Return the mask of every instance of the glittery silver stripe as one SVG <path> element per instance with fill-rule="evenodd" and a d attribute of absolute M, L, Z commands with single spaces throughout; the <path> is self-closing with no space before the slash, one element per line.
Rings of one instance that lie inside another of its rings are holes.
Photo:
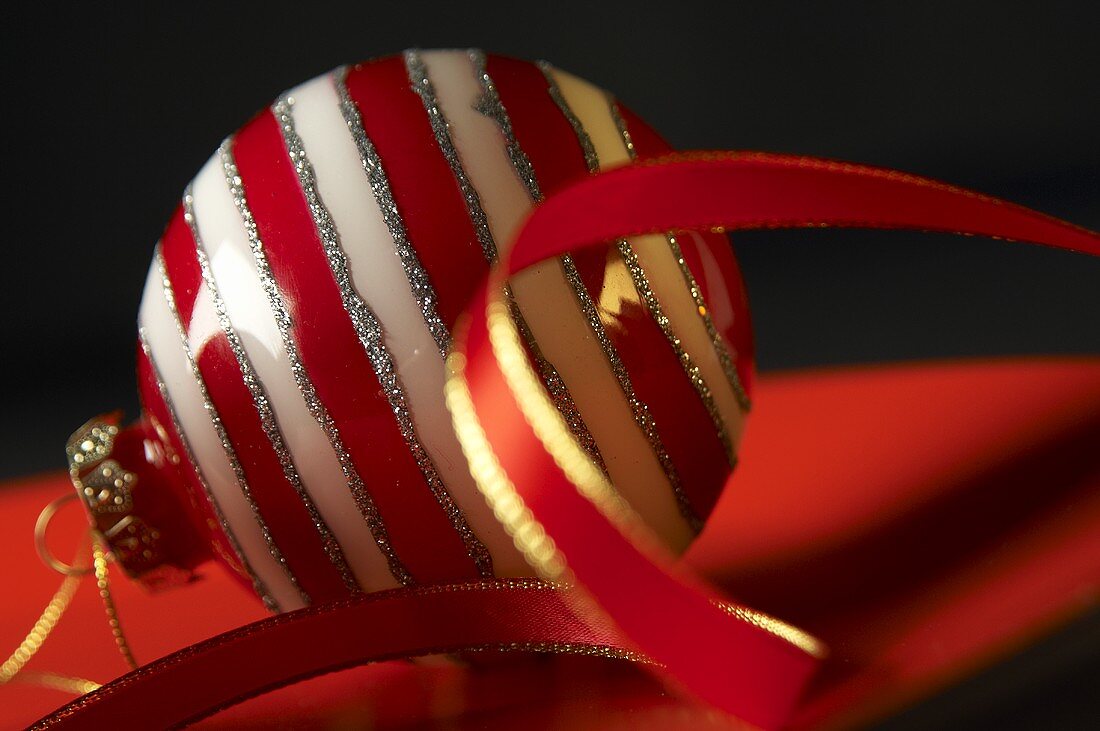
<path fill-rule="evenodd" d="M 442 355 L 447 357 L 451 346 L 451 335 L 447 326 L 437 311 L 437 297 L 431 282 L 408 238 L 407 231 L 396 203 L 380 158 L 373 144 L 366 134 L 362 122 L 360 111 L 348 92 L 346 84 L 347 67 L 335 69 L 332 76 L 340 101 L 341 112 L 359 153 L 362 165 L 409 282 L 413 296 L 419 307 L 425 322 Z"/>
<path fill-rule="evenodd" d="M 545 357 L 520 310 L 510 287 L 506 285 L 505 296 L 512 317 L 522 337 L 533 357 L 540 377 L 552 401 L 570 429 L 577 441 L 597 467 L 607 476 L 608 474 L 606 464 L 595 439 L 588 428 L 567 386 L 556 369 Z"/>
<path fill-rule="evenodd" d="M 192 189 L 189 185 L 183 196 L 184 219 L 190 229 L 195 245 L 202 278 L 207 287 L 220 324 L 234 353 L 246 385 L 256 402 L 262 418 L 265 409 L 269 409 L 266 398 L 256 377 L 238 336 L 229 319 L 225 305 L 213 276 L 202 240 L 199 233 L 194 212 L 194 200 Z M 277 547 L 264 518 L 256 503 L 233 444 L 209 394 L 207 387 L 183 332 L 181 336 L 188 353 L 190 366 L 200 388 L 204 403 L 238 483 L 272 555 L 280 565 L 307 605 L 312 602 L 291 571 L 285 558 Z M 171 307 L 175 312 L 174 299 Z"/>
<path fill-rule="evenodd" d="M 243 380 L 251 395 L 261 421 L 262 427 L 277 457 L 284 475 L 303 503 L 321 539 L 325 551 L 351 592 L 358 592 L 359 588 L 352 575 L 341 550 L 330 529 L 321 516 L 301 480 L 275 416 L 270 400 L 230 319 L 215 278 L 193 214 L 193 199 L 189 192 L 185 199 L 185 208 L 188 221 L 191 225 L 203 279 L 212 296 L 217 316 L 236 358 Z M 226 180 L 239 211 L 244 205 L 241 181 L 231 157 L 229 140 L 225 140 L 218 150 Z M 249 219 L 246 225 L 251 244 L 253 238 L 258 242 L 253 221 Z M 255 258 L 260 259 L 263 255 L 261 250 Z"/>
<path fill-rule="evenodd" d="M 582 312 L 603 352 L 620 387 L 631 408 L 635 421 L 648 441 L 672 488 L 681 512 L 691 527 L 698 532 L 703 525 L 687 499 L 678 472 L 661 439 L 654 419 L 647 405 L 637 397 L 628 373 L 617 350 L 608 335 L 596 307 L 583 282 L 572 257 L 567 254 L 558 258 L 566 279 L 572 287 Z M 484 59 L 471 54 L 477 68 L 487 100 L 481 106 L 495 106 L 490 117 L 507 122 L 500 126 L 513 156 L 528 160 L 515 137 L 510 121 L 484 65 Z M 590 169 L 598 169 L 598 161 L 591 143 L 576 117 L 569 108 L 545 64 L 539 65 L 547 81 L 549 93 L 576 131 Z M 530 180 L 526 187 L 533 201 L 540 203 L 543 197 L 529 160 L 524 168 L 517 168 L 517 174 L 524 180 L 522 169 L 531 169 Z"/>
<path fill-rule="evenodd" d="M 477 49 L 470 49 L 468 54 L 482 88 L 482 95 L 475 105 L 476 111 L 496 122 L 503 133 L 505 139 L 507 152 L 516 173 L 527 189 L 533 200 L 538 201 L 542 199 L 536 175 L 530 160 L 517 141 L 510 121 L 494 83 L 487 71 L 487 60 L 484 52 Z"/>
<path fill-rule="evenodd" d="M 628 373 L 618 353 L 606 332 L 597 309 L 587 291 L 571 257 L 562 257 L 561 262 L 566 277 L 573 286 L 581 306 L 582 313 L 592 329 L 631 408 L 635 421 L 648 441 L 671 486 L 681 513 L 695 532 L 700 532 L 703 526 L 702 521 L 688 500 L 678 472 L 660 437 L 655 420 L 647 404 L 637 397 Z"/>
<path fill-rule="evenodd" d="M 678 336 L 673 332 L 670 320 L 664 313 L 633 248 L 625 239 L 618 242 L 618 250 L 632 276 L 636 290 L 643 299 L 652 318 L 665 336 L 704 406 L 714 426 L 728 462 L 732 467 L 735 463 L 736 458 L 725 421 L 718 409 L 716 402 L 699 368 L 684 348 Z"/>
<path fill-rule="evenodd" d="M 670 320 L 664 313 L 633 248 L 627 239 L 619 239 L 616 244 L 619 253 L 627 267 L 636 291 L 643 300 L 652 319 L 662 332 L 679 361 L 683 370 L 697 393 L 713 424 L 728 464 L 732 467 L 736 464 L 736 457 L 726 424 L 704 379 L 699 368 L 693 361 L 672 329 Z M 583 124 L 570 107 L 556 82 L 549 64 L 542 62 L 539 66 L 548 84 L 550 94 L 570 124 L 584 152 L 589 172 L 594 173 L 600 171 L 600 163 L 593 143 Z M 702 523 L 680 483 L 673 481 L 673 488 L 681 512 L 697 530 L 701 530 Z"/>
<path fill-rule="evenodd" d="M 503 292 L 511 314 L 519 331 L 534 359 L 539 374 L 553 402 L 567 423 L 578 442 L 601 471 L 607 474 L 606 464 L 595 440 L 584 421 L 566 385 L 554 366 L 546 359 L 519 307 L 511 289 L 508 285 Z M 492 79 L 486 69 L 486 57 L 483 51 L 476 49 L 469 49 L 468 54 L 482 88 L 482 95 L 476 103 L 475 110 L 496 122 L 504 134 L 507 151 L 513 167 L 534 201 L 542 200 L 542 196 L 532 164 L 515 137 L 511 122 L 504 108 Z"/>
<path fill-rule="evenodd" d="M 600 168 L 599 160 L 594 145 L 579 119 L 565 99 L 556 80 L 553 75 L 553 68 L 547 61 L 538 61 L 537 65 L 547 82 L 549 95 L 572 127 L 582 148 L 586 166 L 589 172 L 598 172 Z"/>
<path fill-rule="evenodd" d="M 727 427 L 710 390 L 698 367 L 683 347 L 679 338 L 673 331 L 669 318 L 665 315 L 658 299 L 652 289 L 647 276 L 631 244 L 625 239 L 621 239 L 615 244 L 630 274 L 635 289 L 645 304 L 652 318 L 666 338 L 681 364 L 683 370 L 691 382 L 713 423 L 728 463 L 732 466 L 736 459 Z M 583 150 L 589 172 L 594 174 L 600 170 L 600 163 L 593 143 L 583 124 L 566 101 L 552 73 L 552 67 L 544 61 L 538 64 L 548 84 L 550 95 L 569 122 Z M 687 497 L 678 495 L 682 503 L 686 504 Z M 629 143 L 628 148 L 632 149 L 633 145 Z"/>
<path fill-rule="evenodd" d="M 434 497 L 449 518 L 482 576 L 494 576 L 491 555 L 469 526 L 465 517 L 448 492 L 431 459 L 421 444 L 407 404 L 403 385 L 397 374 L 390 354 L 385 345 L 382 327 L 375 314 L 360 296 L 352 281 L 348 263 L 334 222 L 317 189 L 315 172 L 309 160 L 303 143 L 295 128 L 292 114 L 293 98 L 283 97 L 273 105 L 272 110 L 281 128 L 288 155 L 295 166 L 301 188 L 305 196 L 332 272 L 340 291 L 343 305 L 378 378 L 405 441 Z"/>
<path fill-rule="evenodd" d="M 145 327 L 139 329 L 139 344 L 151 366 L 158 391 L 167 408 L 173 429 L 179 437 L 187 459 L 213 512 L 233 552 L 233 557 L 238 561 L 250 578 L 255 591 L 269 610 L 278 614 L 282 610 L 245 556 L 237 539 L 207 481 L 201 468 L 198 463 L 189 440 L 180 422 L 174 405 L 145 335 Z M 158 247 L 155 257 L 156 264 L 167 287 L 167 278 Z M 177 323 L 179 322 L 175 308 L 174 299 L 169 299 L 169 304 Z M 193 359 L 189 347 L 185 345 L 189 363 L 193 364 Z M 211 405 L 202 387 L 204 405 Z M 276 548 L 272 553 L 278 559 Z M 287 576 L 293 581 L 288 569 Z M 261 530 L 265 529 L 261 520 Z"/>
<path fill-rule="evenodd" d="M 673 234 L 669 234 L 667 238 L 670 249 L 679 267 L 719 360 L 724 373 L 742 410 L 749 411 L 751 406 L 750 400 L 742 385 L 730 352 L 710 316 L 710 310 L 692 271 L 687 265 L 678 242 Z M 608 102 L 613 119 L 631 159 L 636 159 L 637 153 L 628 128 L 613 98 L 609 97 Z"/>
<path fill-rule="evenodd" d="M 495 262 L 497 257 L 497 247 L 490 230 L 486 215 L 483 209 L 477 192 L 469 180 L 449 132 L 449 125 L 443 114 L 419 51 L 409 50 L 404 53 L 405 63 L 412 88 L 421 98 L 437 143 L 448 162 L 467 204 L 467 208 L 479 242 L 487 259 L 491 262 Z"/>

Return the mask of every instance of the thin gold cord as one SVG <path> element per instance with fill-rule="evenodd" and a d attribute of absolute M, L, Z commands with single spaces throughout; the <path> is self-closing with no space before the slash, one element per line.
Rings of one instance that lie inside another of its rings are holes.
<path fill-rule="evenodd" d="M 78 695 L 84 695 L 101 687 L 100 683 L 89 679 L 43 671 L 24 671 L 11 682 L 32 684 Z"/>
<path fill-rule="evenodd" d="M 22 682 L 81 695 L 101 687 L 96 681 L 45 671 L 23 671 L 25 666 L 37 653 L 56 627 L 72 600 L 84 576 L 90 572 L 94 574 L 99 594 L 104 606 L 110 628 L 120 653 L 132 670 L 138 667 L 120 623 L 109 584 L 109 563 L 112 555 L 104 548 L 102 535 L 90 530 L 90 540 L 92 551 L 92 568 L 88 568 L 80 558 L 86 546 L 80 546 L 71 566 L 54 560 L 47 552 L 42 557 L 46 564 L 65 576 L 63 581 L 26 637 L 0 666 L 0 686 L 12 682 Z M 39 553 L 43 554 L 45 528 L 62 501 L 53 501 L 43 512 L 45 519 L 40 518 L 36 531 L 36 543 Z"/>
<path fill-rule="evenodd" d="M 780 637 L 815 658 L 822 659 L 828 656 L 828 648 L 823 642 L 807 632 L 776 618 L 755 610 L 721 601 L 714 603 L 724 611 L 775 636 Z"/>
<path fill-rule="evenodd" d="M 40 616 L 24 639 L 0 667 L 0 685 L 10 682 L 39 650 L 53 630 L 69 605 L 82 579 L 82 574 L 71 573 L 66 575 L 58 589 Z"/>
<path fill-rule="evenodd" d="M 88 569 L 81 564 L 80 558 L 84 548 L 83 543 L 78 549 L 72 565 L 66 565 L 51 561 L 46 563 L 65 576 L 60 586 L 26 637 L 0 667 L 0 686 L 12 682 L 22 682 L 82 695 L 100 687 L 99 683 L 85 678 L 73 677 L 51 672 L 33 671 L 24 671 L 24 667 L 40 649 L 57 625 L 70 603 Z M 56 501 L 46 508 L 51 514 L 56 511 Z"/>
<path fill-rule="evenodd" d="M 108 572 L 108 554 L 103 548 L 101 536 L 97 533 L 93 537 L 92 545 L 93 557 L 93 569 L 99 594 L 103 603 L 109 625 L 119 651 L 131 669 L 135 669 L 139 666 L 133 655 L 128 642 L 122 630 L 109 585 Z"/>

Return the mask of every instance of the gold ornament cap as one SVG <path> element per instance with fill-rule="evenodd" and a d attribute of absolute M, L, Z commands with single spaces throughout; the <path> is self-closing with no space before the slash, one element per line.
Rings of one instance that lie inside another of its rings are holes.
<path fill-rule="evenodd" d="M 144 420 L 129 427 L 120 427 L 121 415 L 117 412 L 94 417 L 73 433 L 66 445 L 70 479 L 95 531 L 101 534 L 115 561 L 130 576 L 154 591 L 185 583 L 193 579 L 193 567 L 206 559 L 174 491 L 166 484 L 172 480 L 177 461 L 168 446 Z"/>

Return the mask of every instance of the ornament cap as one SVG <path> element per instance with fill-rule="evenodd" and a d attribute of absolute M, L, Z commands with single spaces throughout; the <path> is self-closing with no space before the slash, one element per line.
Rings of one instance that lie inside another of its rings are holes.
<path fill-rule="evenodd" d="M 154 425 L 145 418 L 126 428 L 120 426 L 121 412 L 114 412 L 95 417 L 76 430 L 66 444 L 69 474 L 79 500 L 86 510 L 92 529 L 102 535 L 115 560 L 129 576 L 154 591 L 192 581 L 194 567 L 208 558 L 176 499 L 183 491 L 170 489 L 178 459 L 167 443 L 158 436 Z"/>

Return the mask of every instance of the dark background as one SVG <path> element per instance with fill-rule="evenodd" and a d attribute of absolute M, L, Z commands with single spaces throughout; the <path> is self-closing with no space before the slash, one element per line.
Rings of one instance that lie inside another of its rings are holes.
<path fill-rule="evenodd" d="M 1095 2 L 714 3 L 667 2 L 651 12 L 628 4 L 381 2 L 349 3 L 170 4 L 84 10 L 43 2 L 4 12 L 3 285 L 0 289 L 0 407 L 8 437 L 0 441 L 0 478 L 60 467 L 64 438 L 88 416 L 119 406 L 136 411 L 132 369 L 137 305 L 153 245 L 187 181 L 225 135 L 280 91 L 333 66 L 410 47 L 478 46 L 516 56 L 544 58 L 610 89 L 682 148 L 745 148 L 821 155 L 902 168 L 1004 197 L 1100 230 L 1100 13 Z M 884 232 L 800 231 L 741 234 L 736 241 L 753 303 L 761 371 L 860 362 L 1037 353 L 1100 353 L 1100 262 L 1073 254 L 977 239 Z M 1100 680 L 1100 621 L 1093 617 L 986 674 L 889 722 L 892 729 L 948 725 L 975 728 L 1084 727 L 1100 715 L 1094 684 Z"/>

